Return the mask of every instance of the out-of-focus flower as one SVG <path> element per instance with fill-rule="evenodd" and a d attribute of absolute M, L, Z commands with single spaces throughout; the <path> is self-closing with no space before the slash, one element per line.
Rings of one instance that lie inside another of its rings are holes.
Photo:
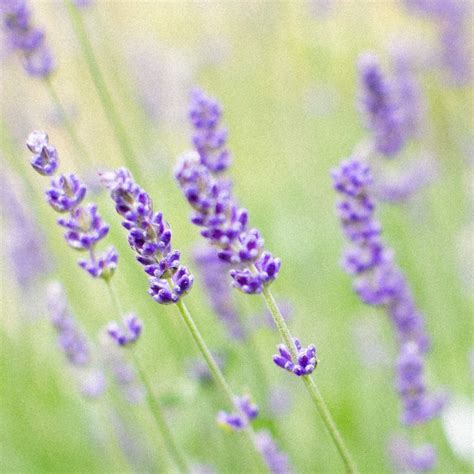
<path fill-rule="evenodd" d="M 293 360 L 290 350 L 283 344 L 278 345 L 279 354 L 273 356 L 273 360 L 276 365 L 298 376 L 303 376 L 310 375 L 316 367 L 318 363 L 316 356 L 316 347 L 312 344 L 305 348 L 302 347 L 300 341 L 296 338 L 294 338 L 294 344 L 297 354 L 297 360 Z"/>
<path fill-rule="evenodd" d="M 409 471 L 416 472 L 426 472 L 431 470 L 435 467 L 437 459 L 435 448 L 430 444 L 425 444 L 414 447 L 405 437 L 398 436 L 391 439 L 388 448 L 390 458 L 398 472 L 405 472 Z"/>
<path fill-rule="evenodd" d="M 31 13 L 25 0 L 3 0 L 0 3 L 0 12 L 9 45 L 12 49 L 19 51 L 23 57 L 25 70 L 29 75 L 42 78 L 47 78 L 54 71 L 54 62 L 50 51 L 46 45 L 44 32 L 34 26 L 31 20 Z"/>
<path fill-rule="evenodd" d="M 377 59 L 374 55 L 368 54 L 364 54 L 359 59 L 358 65 L 359 71 L 359 107 L 364 118 L 366 126 L 373 132 L 375 145 L 376 150 L 383 155 L 389 157 L 394 155 L 399 152 L 403 145 L 405 140 L 403 126 L 403 115 L 392 83 L 384 77 Z"/>
<path fill-rule="evenodd" d="M 123 317 L 123 321 L 120 325 L 115 322 L 110 323 L 107 328 L 107 331 L 112 340 L 119 346 L 127 346 L 132 344 L 137 341 L 142 331 L 143 325 L 140 319 L 134 314 L 128 314 Z"/>
<path fill-rule="evenodd" d="M 229 264 L 218 258 L 216 250 L 209 247 L 197 247 L 193 255 L 200 274 L 211 306 L 218 317 L 225 327 L 227 332 L 230 337 L 236 340 L 243 340 L 245 337 L 245 329 L 239 318 L 239 316 L 234 300 L 233 302 L 229 274 Z"/>
<path fill-rule="evenodd" d="M 272 474 L 290 474 L 293 470 L 289 462 L 288 456 L 279 450 L 274 440 L 268 431 L 261 431 L 256 434 L 256 445 L 263 457 L 269 469 Z"/>
<path fill-rule="evenodd" d="M 258 410 L 257 405 L 253 404 L 248 394 L 241 397 L 235 397 L 234 402 L 237 412 L 229 413 L 223 411 L 219 412 L 217 417 L 217 421 L 219 425 L 229 428 L 234 431 L 238 431 L 247 427 L 250 422 L 258 416 Z"/>
<path fill-rule="evenodd" d="M 150 196 L 140 187 L 135 183 L 129 171 L 123 167 L 115 171 L 101 174 L 101 182 L 110 192 L 111 197 L 114 201 L 116 210 L 124 219 L 122 224 L 128 231 L 128 242 L 137 255 L 137 261 L 143 266 L 146 273 L 151 276 L 149 280 L 149 293 L 155 301 L 161 304 L 168 304 L 175 303 L 191 289 L 194 279 L 187 268 L 180 264 L 180 253 L 171 249 L 171 230 L 165 221 L 161 212 L 154 212 Z"/>

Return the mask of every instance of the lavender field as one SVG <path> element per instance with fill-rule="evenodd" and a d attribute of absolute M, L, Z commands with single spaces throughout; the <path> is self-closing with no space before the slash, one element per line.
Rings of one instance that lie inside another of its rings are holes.
<path fill-rule="evenodd" d="M 461 0 L 164 1 L 74 0 L 0 0 L 1 34 L 0 45 L 0 271 L 0 473 L 8 473 L 344 473 L 474 473 L 474 366 L 473 313 L 474 267 L 473 2 Z"/>

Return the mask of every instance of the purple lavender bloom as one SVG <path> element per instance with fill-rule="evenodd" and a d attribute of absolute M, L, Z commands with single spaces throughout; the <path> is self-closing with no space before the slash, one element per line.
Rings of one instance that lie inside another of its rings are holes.
<path fill-rule="evenodd" d="M 24 68 L 29 75 L 42 78 L 48 78 L 54 69 L 54 62 L 50 53 L 45 43 L 45 36 L 43 31 L 36 28 L 31 21 L 31 13 L 24 0 L 3 0 L 0 4 L 0 11 L 9 44 L 14 49 L 22 53 L 24 60 Z"/>
<path fill-rule="evenodd" d="M 194 153 L 189 153 L 182 156 L 175 170 L 175 176 L 186 198 L 195 211 L 191 219 L 194 224 L 204 228 L 200 233 L 214 246 L 218 248 L 218 257 L 234 266 L 230 273 L 235 287 L 246 293 L 251 294 L 261 293 L 264 287 L 272 282 L 277 276 L 281 263 L 279 259 L 274 257 L 268 252 L 264 252 L 264 242 L 257 230 L 248 228 L 248 214 L 245 209 L 239 208 L 232 195 L 230 182 L 223 179 L 216 179 L 206 167 L 200 161 L 199 156 Z"/>
<path fill-rule="evenodd" d="M 436 452 L 434 448 L 431 444 L 425 444 L 415 447 L 411 445 L 409 441 L 405 438 L 396 436 L 392 439 L 388 447 L 390 457 L 398 472 L 404 472 L 408 471 L 419 472 L 426 472 L 431 470 L 435 467 L 437 460 Z"/>
<path fill-rule="evenodd" d="M 279 367 L 293 373 L 298 376 L 306 376 L 311 374 L 315 369 L 318 363 L 316 356 L 316 347 L 312 344 L 305 348 L 302 347 L 300 342 L 296 337 L 293 340 L 297 355 L 297 360 L 294 361 L 289 349 L 283 344 L 277 346 L 279 354 L 273 356 L 274 363 Z"/>
<path fill-rule="evenodd" d="M 229 413 L 222 411 L 217 415 L 217 421 L 219 425 L 227 427 L 234 431 L 238 431 L 246 428 L 251 421 L 257 417 L 259 412 L 257 406 L 253 404 L 248 394 L 241 397 L 234 397 L 234 404 L 237 410 L 237 413 Z"/>
<path fill-rule="evenodd" d="M 293 470 L 289 462 L 288 456 L 279 450 L 274 440 L 268 431 L 261 431 L 256 434 L 255 441 L 258 450 L 262 455 L 268 467 L 269 471 L 273 474 L 290 474 Z"/>
<path fill-rule="evenodd" d="M 110 323 L 107 328 L 107 333 L 116 344 L 120 346 L 126 346 L 135 343 L 141 334 L 143 325 L 140 319 L 135 314 L 131 313 L 124 316 L 123 321 L 121 325 L 117 324 L 115 321 Z"/>
<path fill-rule="evenodd" d="M 191 102 L 189 114 L 190 121 L 194 127 L 194 134 L 192 138 L 193 145 L 199 154 L 201 162 L 204 165 L 213 173 L 221 172 L 227 169 L 231 162 L 231 156 L 228 150 L 225 148 L 227 139 L 227 129 L 221 126 L 220 123 L 222 116 L 222 109 L 219 103 L 215 99 L 208 97 L 199 89 L 193 89 L 191 96 Z"/>
<path fill-rule="evenodd" d="M 51 181 L 51 187 L 46 192 L 48 202 L 54 210 L 61 213 L 70 212 L 80 204 L 86 195 L 86 186 L 72 173 L 68 175 L 59 175 Z"/>
<path fill-rule="evenodd" d="M 171 249 L 171 230 L 165 221 L 161 212 L 154 212 L 151 199 L 147 193 L 135 183 L 129 171 L 123 167 L 113 172 L 103 173 L 101 177 L 102 184 L 110 190 L 110 194 L 115 203 L 116 210 L 124 219 L 122 225 L 129 231 L 128 238 L 129 245 L 137 254 L 137 261 L 144 266 L 144 271 L 152 277 L 148 280 L 150 285 L 148 292 L 155 301 L 161 304 L 168 304 L 175 303 L 191 289 L 194 279 L 187 268 L 180 264 L 180 253 Z"/>
<path fill-rule="evenodd" d="M 48 308 L 51 315 L 51 321 L 57 333 L 59 345 L 70 363 L 75 366 L 88 366 L 91 362 L 91 357 L 89 344 L 85 336 L 79 329 L 74 318 L 71 314 L 68 307 L 66 297 L 60 284 L 56 282 L 49 285 L 47 291 L 47 296 Z"/>
<path fill-rule="evenodd" d="M 241 340 L 245 339 L 245 329 L 241 322 L 234 302 L 232 298 L 230 282 L 228 277 L 230 265 L 218 258 L 217 253 L 214 248 L 204 247 L 198 247 L 194 253 L 194 260 L 199 270 L 204 286 L 212 308 L 221 321 L 224 325 L 228 334 L 232 339 Z"/>
<path fill-rule="evenodd" d="M 345 253 L 343 265 L 346 272 L 355 276 L 354 289 L 362 301 L 367 304 L 385 307 L 394 324 L 400 342 L 415 341 L 422 350 L 426 350 L 430 344 L 424 328 L 423 316 L 418 312 L 410 289 L 403 273 L 394 260 L 393 250 L 387 248 L 380 236 L 382 229 L 380 223 L 374 218 L 375 204 L 370 193 L 373 180 L 369 167 L 357 159 L 353 158 L 341 163 L 340 167 L 332 172 L 334 188 L 343 196 L 337 207 L 343 230 L 351 244 Z"/>
<path fill-rule="evenodd" d="M 397 374 L 397 390 L 402 399 L 404 407 L 404 412 L 402 416 L 402 422 L 407 425 L 411 425 L 424 423 L 438 416 L 446 404 L 447 400 L 446 394 L 440 392 L 433 395 L 427 394 L 424 376 L 424 359 L 417 345 L 413 343 L 407 343 L 401 347 L 400 353 L 397 360 L 396 370 Z"/>
<path fill-rule="evenodd" d="M 404 138 L 402 117 L 399 106 L 396 99 L 392 84 L 384 78 L 377 59 L 374 55 L 366 54 L 360 57 L 358 66 L 360 79 L 360 97 L 359 101 L 361 111 L 365 119 L 366 125 L 374 134 L 375 147 L 378 152 L 388 157 L 393 155 L 400 151 L 404 143 Z"/>
<path fill-rule="evenodd" d="M 57 220 L 59 225 L 66 228 L 65 238 L 68 245 L 77 250 L 88 250 L 90 260 L 82 259 L 78 261 L 79 266 L 85 270 L 94 278 L 110 279 L 114 273 L 118 262 L 118 254 L 114 247 L 110 247 L 101 254 L 97 255 L 95 251 L 96 244 L 108 234 L 109 227 L 102 219 L 97 211 L 97 206 L 91 202 L 85 206 L 80 206 L 87 192 L 86 186 L 73 174 L 55 176 L 51 181 L 50 187 L 46 192 L 46 199 L 49 204 L 56 212 L 68 215 Z M 48 136 L 45 132 L 34 131 L 29 136 L 26 144 L 29 150 L 36 154 L 32 161 L 33 168 L 43 175 L 50 175 L 55 173 L 58 163 L 58 155 L 56 149 L 49 144 Z"/>
<path fill-rule="evenodd" d="M 54 146 L 49 145 L 49 139 L 47 133 L 40 131 L 34 131 L 29 136 L 26 144 L 29 150 L 35 154 L 32 158 L 31 163 L 32 167 L 41 175 L 50 176 L 54 174 L 58 166 L 59 162 L 57 150 Z"/>

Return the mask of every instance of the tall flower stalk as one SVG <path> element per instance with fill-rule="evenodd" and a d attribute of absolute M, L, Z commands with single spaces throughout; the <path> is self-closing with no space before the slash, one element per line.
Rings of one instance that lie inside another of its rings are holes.
<path fill-rule="evenodd" d="M 337 206 L 337 210 L 345 237 L 349 240 L 350 244 L 344 255 L 343 264 L 345 271 L 355 277 L 353 288 L 363 303 L 384 308 L 393 324 L 400 347 L 396 365 L 397 392 L 399 393 L 403 407 L 402 424 L 408 426 L 423 424 L 439 415 L 446 401 L 444 393 L 431 394 L 427 391 L 424 373 L 424 353 L 428 350 L 430 342 L 425 329 L 424 318 L 417 308 L 411 291 L 405 276 L 394 260 L 394 253 L 385 243 L 381 237 L 382 227 L 375 217 L 375 203 L 371 195 L 370 190 L 373 180 L 369 167 L 357 158 L 352 158 L 344 162 L 332 172 L 332 176 L 335 190 L 342 196 Z M 432 462 L 430 469 L 434 465 L 435 457 L 431 456 Z"/>
<path fill-rule="evenodd" d="M 67 0 L 67 8 L 75 33 L 80 45 L 103 109 L 109 123 L 114 131 L 116 139 L 125 163 L 136 175 L 140 177 L 140 171 L 136 164 L 136 158 L 125 126 L 122 121 L 106 82 L 88 35 L 79 10 L 72 0 Z"/>
<path fill-rule="evenodd" d="M 194 127 L 193 144 L 196 151 L 182 155 L 176 167 L 175 176 L 184 195 L 194 211 L 190 221 L 201 228 L 201 233 L 218 251 L 219 258 L 230 264 L 230 274 L 233 286 L 248 294 L 261 294 L 273 318 L 284 344 L 279 346 L 279 355 L 273 356 L 276 365 L 301 377 L 345 465 L 348 472 L 356 472 L 356 467 L 329 411 L 311 375 L 317 364 L 315 347 L 302 348 L 298 340 L 293 337 L 281 313 L 269 287 L 278 275 L 281 264 L 280 260 L 264 249 L 264 241 L 257 229 L 249 228 L 248 210 L 239 207 L 232 193 L 232 183 L 221 175 L 230 165 L 230 154 L 226 147 L 227 130 L 220 125 L 222 112 L 220 106 L 215 100 L 207 97 L 199 90 L 194 90 L 191 99 L 190 120 Z"/>
<path fill-rule="evenodd" d="M 101 182 L 110 192 L 111 197 L 115 203 L 115 209 L 123 218 L 123 225 L 128 231 L 128 243 L 137 254 L 136 259 L 143 267 L 145 273 L 149 275 L 149 295 L 159 304 L 175 304 L 183 320 L 208 366 L 213 377 L 232 409 L 237 411 L 236 416 L 243 423 L 240 428 L 257 451 L 256 440 L 247 415 L 237 401 L 217 362 L 184 302 L 183 296 L 192 288 L 194 278 L 186 267 L 180 263 L 180 252 L 173 249 L 171 245 L 172 233 L 161 212 L 155 212 L 151 198 L 133 179 L 129 171 L 123 168 L 114 171 L 101 174 Z"/>

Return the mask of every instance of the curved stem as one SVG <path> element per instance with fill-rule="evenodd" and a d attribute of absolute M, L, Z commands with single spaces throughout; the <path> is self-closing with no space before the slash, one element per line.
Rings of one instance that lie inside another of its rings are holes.
<path fill-rule="evenodd" d="M 146 399 L 149 407 L 168 452 L 180 472 L 185 473 L 190 472 L 184 455 L 182 454 L 164 417 L 162 408 L 158 400 L 154 395 L 150 384 L 135 352 L 131 350 L 133 361 L 146 392 Z M 112 302 L 115 310 L 119 316 L 123 315 L 123 310 L 118 297 L 110 281 L 106 280 L 107 285 Z"/>
<path fill-rule="evenodd" d="M 59 111 L 61 115 L 61 118 L 76 150 L 79 155 L 84 158 L 85 164 L 92 167 L 92 162 L 80 140 L 77 135 L 74 127 L 69 119 L 66 111 L 50 79 L 48 78 L 43 81 L 45 85 L 47 91 L 53 104 Z M 73 156 L 77 156 L 74 153 Z"/>
<path fill-rule="evenodd" d="M 357 473 L 357 468 L 348 449 L 345 444 L 328 408 L 312 377 L 309 375 L 301 377 L 334 443 L 345 465 L 347 473 Z M 287 325 L 269 288 L 264 286 L 263 296 L 268 308 L 270 311 L 280 334 L 294 360 L 297 359 L 296 349 L 293 342 L 293 338 Z"/>
<path fill-rule="evenodd" d="M 121 120 L 120 116 L 110 93 L 96 57 L 80 14 L 72 0 L 67 0 L 68 13 L 70 17 L 78 40 L 85 58 L 103 109 L 109 123 L 113 129 L 125 163 L 132 171 L 135 176 L 141 181 L 141 176 L 138 168 L 135 164 L 135 156 L 125 127 Z"/>
<path fill-rule="evenodd" d="M 232 409 L 236 409 L 233 393 L 224 376 L 207 345 L 184 302 L 181 298 L 176 304 L 184 321 L 188 328 L 194 340 L 206 362 L 213 377 L 227 398 Z M 243 430 L 253 447 L 257 450 L 254 437 L 254 433 L 252 427 L 249 425 Z"/>

